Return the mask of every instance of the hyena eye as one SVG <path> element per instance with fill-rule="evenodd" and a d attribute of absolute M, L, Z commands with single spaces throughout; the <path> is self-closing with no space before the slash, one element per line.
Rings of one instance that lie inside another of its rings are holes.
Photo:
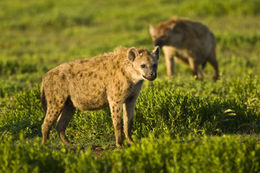
<path fill-rule="evenodd" d="M 143 64 L 142 63 L 141 68 L 145 68 L 146 66 L 147 65 Z"/>

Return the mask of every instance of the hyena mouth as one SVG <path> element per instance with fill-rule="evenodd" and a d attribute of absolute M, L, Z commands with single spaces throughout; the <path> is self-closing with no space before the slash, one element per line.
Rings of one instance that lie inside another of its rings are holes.
<path fill-rule="evenodd" d="M 152 76 L 150 76 L 148 77 L 143 75 L 143 79 L 144 78 L 147 80 L 152 81 L 156 79 L 156 75 Z"/>

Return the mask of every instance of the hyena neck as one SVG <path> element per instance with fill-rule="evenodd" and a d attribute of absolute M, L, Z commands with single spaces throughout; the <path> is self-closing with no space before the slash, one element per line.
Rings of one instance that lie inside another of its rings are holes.
<path fill-rule="evenodd" d="M 144 80 L 141 74 L 139 73 L 141 72 L 139 72 L 132 67 L 132 64 L 131 66 L 127 66 L 126 70 L 125 68 L 127 78 L 131 78 L 129 79 L 131 80 L 133 84 L 135 84 L 139 83 L 139 82 Z"/>

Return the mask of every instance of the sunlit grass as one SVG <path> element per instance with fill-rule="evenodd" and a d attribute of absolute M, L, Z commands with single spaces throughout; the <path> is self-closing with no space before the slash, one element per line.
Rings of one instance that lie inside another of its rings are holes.
<path fill-rule="evenodd" d="M 196 1 L 188 0 L 132 1 L 112 0 L 104 1 L 98 0 L 76 1 L 29 0 L 25 2 L 18 0 L 2 0 L 0 4 L 0 125 L 0 172 L 112 172 L 149 172 L 153 171 L 178 172 L 260 172 L 259 158 L 260 154 L 259 142 L 260 124 L 259 66 L 260 42 L 260 5 L 258 0 L 243 1 L 239 0 L 222 0 L 216 1 L 204 0 Z M 207 25 L 216 36 L 217 44 L 217 57 L 220 68 L 220 80 L 212 82 L 213 68 L 208 64 L 204 70 L 205 80 L 201 82 L 194 80 L 189 67 L 178 64 L 174 65 L 176 73 L 172 79 L 167 77 L 163 53 L 160 57 L 158 72 L 158 78 L 153 83 L 145 82 L 136 105 L 133 129 L 133 135 L 136 145 L 131 147 L 125 146 L 120 149 L 115 149 L 114 130 L 108 109 L 84 112 L 77 110 L 67 129 L 68 138 L 75 143 L 74 148 L 66 148 L 60 141 L 54 127 L 51 131 L 50 138 L 46 146 L 40 144 L 40 127 L 44 117 L 40 102 L 40 96 L 39 85 L 44 74 L 50 69 L 64 62 L 81 58 L 87 58 L 108 52 L 119 46 L 152 48 L 152 42 L 148 30 L 149 24 L 156 24 L 161 21 L 169 19 L 175 15 L 200 21 Z"/>

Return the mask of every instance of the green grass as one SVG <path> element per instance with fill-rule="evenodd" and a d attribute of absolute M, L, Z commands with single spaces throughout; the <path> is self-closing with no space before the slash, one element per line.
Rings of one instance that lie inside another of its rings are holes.
<path fill-rule="evenodd" d="M 85 149 L 79 149 L 71 150 L 63 146 L 58 149 L 53 149 L 54 147 L 39 145 L 39 138 L 30 141 L 25 139 L 21 134 L 18 141 L 14 142 L 12 138 L 2 137 L 3 142 L 0 143 L 0 153 L 3 155 L 0 157 L 1 165 L 0 171 L 5 172 L 210 172 L 259 172 L 259 163 L 260 147 L 252 137 L 245 137 L 225 135 L 221 137 L 203 137 L 191 138 L 193 137 L 178 138 L 174 140 L 167 135 L 157 138 L 151 135 L 148 137 L 136 142 L 136 146 L 111 151 L 107 151 L 100 157 L 94 156 L 89 148 Z"/>
<path fill-rule="evenodd" d="M 216 1 L 204 0 L 193 1 L 189 0 L 133 1 L 113 0 L 103 1 L 99 0 L 73 1 L 29 0 L 25 2 L 18 0 L 2 0 L 0 4 L 0 28 L 1 32 L 0 45 L 0 172 L 153 172 L 260 172 L 260 96 L 259 92 L 260 86 L 259 56 L 260 52 L 260 2 L 256 0 L 245 1 L 239 0 L 220 0 Z M 40 128 L 44 116 L 39 99 L 40 93 L 39 88 L 42 76 L 50 69 L 64 62 L 81 58 L 90 57 L 110 51 L 120 45 L 130 47 L 144 47 L 152 49 L 152 42 L 148 30 L 149 24 L 156 24 L 160 21 L 169 19 L 173 15 L 181 16 L 203 22 L 210 28 L 217 38 L 217 58 L 219 62 L 221 78 L 216 82 L 212 81 L 213 68 L 208 64 L 204 70 L 205 80 L 201 82 L 194 80 L 188 67 L 176 63 L 176 75 L 169 79 L 166 75 L 166 69 L 163 56 L 161 53 L 158 72 L 158 79 L 151 83 L 145 82 L 137 102 L 133 127 L 134 146 L 115 149 L 114 130 L 108 109 L 84 112 L 77 110 L 67 129 L 68 138 L 77 144 L 72 148 L 66 148 L 60 141 L 54 127 L 51 131 L 50 141 L 45 145 L 40 145 L 40 139 L 41 135 Z"/>

